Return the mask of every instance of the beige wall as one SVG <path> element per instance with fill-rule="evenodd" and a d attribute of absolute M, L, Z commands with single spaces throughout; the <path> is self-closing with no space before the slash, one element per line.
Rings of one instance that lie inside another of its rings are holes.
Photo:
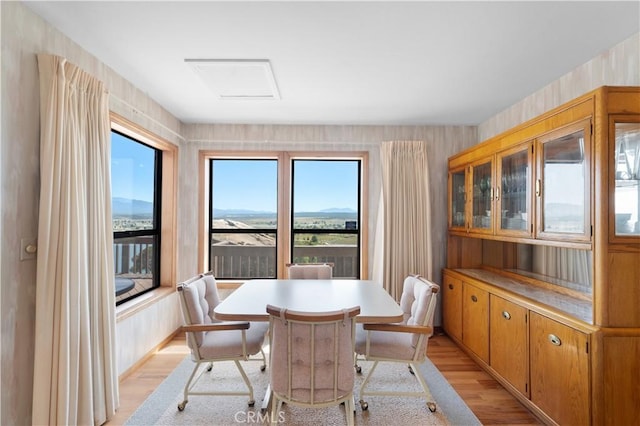
<path fill-rule="evenodd" d="M 266 150 L 343 151 L 369 151 L 369 180 L 368 184 L 369 200 L 369 221 L 368 225 L 369 243 L 369 276 L 371 277 L 373 246 L 375 242 L 375 228 L 381 183 L 379 149 L 381 141 L 400 140 L 424 140 L 428 145 L 428 155 L 430 166 L 430 179 L 433 204 L 432 239 L 434 246 L 434 280 L 440 281 L 440 270 L 444 266 L 447 222 L 446 213 L 447 194 L 446 190 L 447 168 L 447 157 L 477 142 L 475 126 L 280 126 L 254 125 L 186 125 L 184 129 L 184 135 L 188 142 L 182 145 L 179 166 L 180 170 L 197 170 L 198 151 L 203 150 L 235 150 L 262 151 Z M 197 266 L 196 245 L 185 239 L 179 249 L 179 271 L 190 271 Z M 197 181 L 191 177 L 179 181 L 179 205 L 196 205 L 198 194 Z M 179 235 L 197 235 L 197 210 L 190 210 L 179 216 Z"/>
<path fill-rule="evenodd" d="M 1 97 L 0 178 L 1 182 L 0 262 L 1 284 L 0 302 L 1 352 L 1 404 L 0 425 L 31 424 L 31 400 L 32 390 L 35 311 L 36 260 L 20 260 L 20 240 L 37 238 L 39 183 L 39 85 L 36 53 L 49 53 L 63 56 L 105 82 L 112 95 L 111 109 L 174 143 L 179 143 L 180 122 L 125 80 L 34 14 L 22 3 L 2 1 L 0 5 L 2 62 Z M 118 341 L 128 343 L 118 346 L 129 350 L 117 352 L 118 369 L 121 373 L 132 364 L 134 358 L 146 353 L 175 329 L 179 320 L 177 298 L 173 295 L 164 302 L 169 305 L 162 313 L 162 323 L 157 317 L 157 308 L 152 308 L 118 323 L 116 332 Z M 139 324 L 146 324 L 144 339 L 140 337 Z M 160 325 L 156 327 L 147 327 L 155 323 Z"/>
<path fill-rule="evenodd" d="M 479 140 L 483 141 L 537 116 L 594 89 L 605 85 L 616 86 L 640 86 L 640 32 L 605 51 L 586 63 L 578 67 L 555 81 L 487 120 L 478 126 Z"/>
<path fill-rule="evenodd" d="M 132 85 L 38 17 L 20 2 L 0 2 L 2 48 L 0 162 L 0 242 L 1 246 L 0 267 L 1 286 L 0 303 L 2 346 L 0 424 L 27 424 L 31 422 L 31 403 L 34 338 L 36 261 L 20 259 L 20 239 L 37 237 L 39 178 L 39 104 L 36 54 L 44 52 L 63 56 L 105 82 L 112 95 L 111 109 L 181 147 L 179 154 L 179 206 L 193 205 L 198 195 L 195 176 L 198 149 L 307 149 L 366 150 L 370 152 L 370 244 L 374 243 L 373 227 L 380 185 L 378 147 L 383 140 L 425 140 L 429 145 L 434 206 L 433 242 L 437 252 L 434 261 L 436 281 L 445 258 L 446 202 L 446 160 L 449 155 L 478 142 L 476 127 L 318 126 L 202 125 L 182 125 L 178 120 Z M 178 305 L 173 297 L 117 324 L 118 341 L 128 343 L 118 347 L 119 372 L 133 365 L 140 355 L 162 340 L 168 331 L 175 328 Z M 602 75 L 603 68 L 617 70 L 623 67 L 625 84 L 638 84 L 638 37 L 620 48 L 615 47 L 606 61 L 599 57 L 584 69 L 575 71 L 585 78 Z M 197 272 L 195 208 L 178 208 L 178 281 Z M 481 125 L 482 138 L 517 124 L 523 113 L 507 111 Z M 528 98 L 513 108 L 534 115 L 549 107 Z M 563 93 L 573 93 L 571 76 L 559 83 Z M 144 339 L 139 338 L 143 324 L 159 326 L 144 329 Z M 612 84 L 599 77 L 592 84 Z M 581 84 L 575 90 L 584 91 Z M 635 71 L 635 82 L 630 76 Z"/>

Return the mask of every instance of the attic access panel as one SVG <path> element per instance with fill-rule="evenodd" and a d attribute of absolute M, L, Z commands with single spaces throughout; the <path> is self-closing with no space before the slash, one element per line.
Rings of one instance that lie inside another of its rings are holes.
<path fill-rule="evenodd" d="M 207 59 L 185 59 L 186 62 L 219 99 L 226 100 L 279 100 L 280 96 L 269 60 Z"/>

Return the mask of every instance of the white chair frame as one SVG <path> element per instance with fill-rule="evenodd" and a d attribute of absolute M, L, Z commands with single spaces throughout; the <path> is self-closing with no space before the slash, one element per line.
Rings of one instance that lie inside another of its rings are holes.
<path fill-rule="evenodd" d="M 275 426 L 278 422 L 278 414 L 284 402 L 296 406 L 312 408 L 321 408 L 344 404 L 345 408 L 345 414 L 348 426 L 353 426 L 355 422 L 354 414 L 355 410 L 353 390 L 340 398 L 336 398 L 330 401 L 322 402 L 314 402 L 314 389 L 313 381 L 315 366 L 315 326 L 330 324 L 334 325 L 334 339 L 337 340 L 339 331 L 338 327 L 343 327 L 346 320 L 351 319 L 351 353 L 353 353 L 355 342 L 355 317 L 360 311 L 360 307 L 355 307 L 341 311 L 312 313 L 290 311 L 269 305 L 267 305 L 267 311 L 270 315 L 270 323 L 269 334 L 273 340 L 273 327 L 274 321 L 285 320 L 287 325 L 289 345 L 287 349 L 287 365 L 289 381 L 292 375 L 291 338 L 291 328 L 296 324 L 302 324 L 311 327 L 310 349 L 311 357 L 310 363 L 311 369 L 311 389 L 310 402 L 302 401 L 292 398 L 290 386 L 286 394 L 279 393 L 272 391 L 270 424 Z M 333 362 L 333 377 L 334 393 L 337 393 L 339 367 L 338 362 Z M 273 369 L 273 358 L 270 364 Z"/>
<path fill-rule="evenodd" d="M 266 357 L 262 348 L 260 350 L 261 358 L 250 358 L 246 345 L 246 331 L 250 326 L 250 322 L 221 322 L 206 324 L 193 324 L 193 320 L 189 316 L 189 311 L 182 293 L 180 297 L 185 324 L 180 329 L 185 333 L 189 346 L 192 350 L 192 359 L 196 364 L 184 388 L 184 400 L 178 404 L 178 411 L 184 411 L 190 395 L 197 396 L 248 396 L 248 406 L 252 407 L 255 403 L 253 387 L 240 362 L 241 361 L 262 361 L 261 372 L 266 370 Z M 234 357 L 217 357 L 212 359 L 201 356 L 196 339 L 195 332 L 212 332 L 224 330 L 239 330 L 242 334 L 242 355 Z M 211 371 L 214 363 L 223 361 L 233 361 L 243 379 L 247 388 L 246 392 L 221 391 L 192 391 L 204 373 Z M 185 287 L 211 273 L 205 273 L 192 278 L 177 286 L 178 292 L 182 292 Z M 200 368 L 203 364 L 207 364 L 206 368 Z"/>
<path fill-rule="evenodd" d="M 359 394 L 360 398 L 359 402 L 363 410 L 368 410 L 368 403 L 364 400 L 364 396 L 368 395 L 375 396 L 393 396 L 416 397 L 425 397 L 427 406 L 431 412 L 435 412 L 437 408 L 429 387 L 419 371 L 419 364 L 426 358 L 426 353 L 422 353 L 419 349 L 423 347 L 424 340 L 429 338 L 433 331 L 433 327 L 428 325 L 432 320 L 434 315 L 437 302 L 436 294 L 438 293 L 439 287 L 432 287 L 433 296 L 430 299 L 424 321 L 422 325 L 409 325 L 393 323 L 387 324 L 363 324 L 363 328 L 367 332 L 365 360 L 374 362 L 360 388 Z M 368 383 L 377 367 L 380 362 L 408 363 L 411 374 L 415 376 L 422 388 L 422 392 L 382 391 L 370 391 L 366 389 Z M 370 342 L 369 335 L 370 331 L 378 331 L 387 332 L 420 334 L 415 347 L 414 356 L 410 359 L 402 359 L 378 357 L 370 355 Z M 415 276 L 430 285 L 432 284 L 420 276 Z M 359 366 L 355 365 L 358 373 L 361 371 Z"/>

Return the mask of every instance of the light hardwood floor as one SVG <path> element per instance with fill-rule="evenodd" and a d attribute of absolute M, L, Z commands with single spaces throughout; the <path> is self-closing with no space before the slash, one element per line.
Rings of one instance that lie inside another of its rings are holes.
<path fill-rule="evenodd" d="M 428 356 L 481 422 L 484 425 L 541 425 L 542 423 L 514 398 L 496 381 L 479 367 L 444 334 L 431 337 L 428 348 Z M 185 357 L 189 353 L 184 336 L 177 336 L 120 383 L 120 408 L 115 417 L 106 424 L 110 426 L 124 424 L 128 418 Z"/>

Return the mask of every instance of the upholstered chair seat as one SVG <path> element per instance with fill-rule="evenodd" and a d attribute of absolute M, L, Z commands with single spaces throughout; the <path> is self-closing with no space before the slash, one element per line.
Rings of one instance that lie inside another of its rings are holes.
<path fill-rule="evenodd" d="M 242 395 L 237 392 L 196 392 L 193 388 L 203 373 L 211 371 L 212 362 L 233 361 L 246 385 L 250 406 L 254 405 L 253 388 L 240 362 L 248 360 L 251 355 L 261 354 L 262 370 L 266 369 L 266 359 L 262 348 L 268 328 L 268 323 L 232 322 L 224 322 L 216 320 L 214 316 L 214 309 L 220 302 L 214 277 L 209 273 L 196 276 L 178 285 L 177 289 L 180 297 L 185 325 L 181 329 L 186 333 L 187 343 L 191 351 L 191 358 L 196 363 L 193 371 L 184 388 L 184 400 L 177 406 L 181 412 L 187 404 L 189 395 Z M 200 368 L 203 363 L 209 364 L 208 368 L 204 369 Z"/>
<path fill-rule="evenodd" d="M 349 426 L 354 424 L 353 401 L 354 372 L 352 366 L 354 342 L 355 316 L 360 312 L 360 308 L 356 307 L 340 311 L 313 313 L 289 311 L 285 309 L 268 305 L 267 310 L 270 316 L 271 356 L 270 368 L 273 396 L 271 413 L 272 424 L 277 422 L 278 413 L 283 402 L 304 407 L 327 407 L 345 402 L 345 412 Z"/>
<path fill-rule="evenodd" d="M 411 275 L 404 280 L 400 306 L 404 313 L 404 318 L 401 323 L 389 324 L 366 324 L 357 326 L 355 347 L 356 357 L 356 369 L 359 373 L 361 368 L 357 364 L 358 355 L 362 356 L 367 360 L 374 362 L 360 389 L 360 404 L 365 411 L 369 406 L 362 398 L 367 395 L 417 396 L 426 398 L 428 408 L 432 411 L 436 411 L 436 406 L 429 389 L 418 369 L 418 365 L 424 361 L 426 354 L 428 339 L 433 333 L 433 318 L 439 289 L 438 285 L 418 276 Z M 399 362 L 409 364 L 410 370 L 421 384 L 423 391 L 416 393 L 376 391 L 367 391 L 366 387 L 379 362 Z"/>

